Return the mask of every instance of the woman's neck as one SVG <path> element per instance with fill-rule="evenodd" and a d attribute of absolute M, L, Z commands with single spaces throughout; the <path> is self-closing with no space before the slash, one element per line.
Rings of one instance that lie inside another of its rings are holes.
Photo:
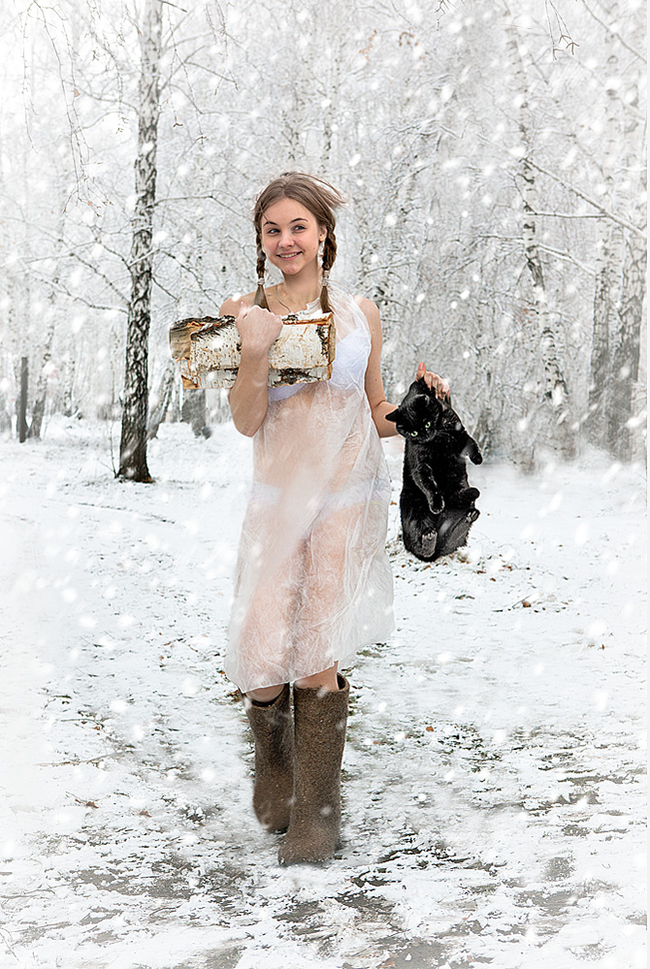
<path fill-rule="evenodd" d="M 283 281 L 278 285 L 277 294 L 280 301 L 285 302 L 289 310 L 296 310 L 303 309 L 309 303 L 319 299 L 322 284 L 319 272 L 309 279 L 294 277 L 283 277 Z"/>

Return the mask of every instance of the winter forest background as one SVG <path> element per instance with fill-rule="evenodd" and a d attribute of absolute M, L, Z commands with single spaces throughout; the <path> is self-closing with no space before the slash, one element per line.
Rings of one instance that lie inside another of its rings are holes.
<path fill-rule="evenodd" d="M 0 4 L 0 585 L 6 590 L 0 614 L 0 966 L 50 969 L 191 969 L 454 969 L 482 965 L 498 969 L 633 969 L 646 967 L 646 636 L 645 447 L 646 325 L 645 4 L 638 0 L 4 0 Z M 390 640 L 360 651 L 355 668 L 344 767 L 344 840 L 336 859 L 323 869 L 278 869 L 276 837 L 258 828 L 250 804 L 254 754 L 241 701 L 222 669 L 238 540 L 250 485 L 251 442 L 235 431 L 222 392 L 183 391 L 167 347 L 172 321 L 216 314 L 224 298 L 256 285 L 253 201 L 267 180 L 292 167 L 325 176 L 349 198 L 338 219 L 335 279 L 380 305 L 385 337 L 383 364 L 388 398 L 399 398 L 420 360 L 450 379 L 455 407 L 489 459 L 470 470 L 482 511 L 463 552 L 424 564 L 405 552 L 399 531 L 402 440 L 383 441 L 392 484 L 387 547 L 394 577 L 396 630 Z M 25 369 L 29 377 L 25 411 L 19 405 Z"/>
<path fill-rule="evenodd" d="M 184 4 L 155 0 L 61 0 L 52 3 L 4 0 L 1 17 L 0 242 L 4 271 L 0 280 L 2 355 L 0 418 L 4 434 L 15 433 L 22 361 L 27 356 L 30 376 L 26 428 L 35 437 L 53 413 L 123 421 L 122 449 L 148 423 L 151 436 L 160 420 L 192 419 L 195 426 L 219 419 L 228 413 L 219 392 L 183 394 L 168 352 L 168 326 L 178 318 L 216 314 L 223 298 L 255 287 L 255 256 L 251 214 L 254 197 L 268 179 L 287 169 L 305 170 L 330 179 L 350 200 L 339 221 L 336 279 L 380 304 L 385 334 L 384 369 L 388 399 L 399 397 L 420 359 L 451 380 L 456 408 L 485 451 L 531 468 L 548 448 L 570 457 L 590 442 L 623 460 L 642 457 L 645 420 L 645 10 L 642 0 L 461 0 L 429 3 L 244 0 Z M 131 333 L 129 379 L 125 382 L 127 332 Z"/>

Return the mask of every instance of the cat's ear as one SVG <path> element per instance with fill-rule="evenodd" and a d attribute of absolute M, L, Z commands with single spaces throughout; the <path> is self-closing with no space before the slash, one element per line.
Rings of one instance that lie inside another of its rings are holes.
<path fill-rule="evenodd" d="M 399 415 L 398 410 L 395 410 L 389 414 L 385 415 L 385 419 L 392 422 L 396 423 L 398 419 Z"/>

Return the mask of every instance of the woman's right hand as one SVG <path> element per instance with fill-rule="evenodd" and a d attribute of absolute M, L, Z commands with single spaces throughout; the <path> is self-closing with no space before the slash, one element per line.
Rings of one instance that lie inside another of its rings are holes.
<path fill-rule="evenodd" d="M 424 362 L 420 362 L 416 374 L 416 380 L 423 379 L 428 387 L 434 390 L 437 397 L 445 400 L 449 400 L 450 390 L 450 386 L 447 380 L 432 372 L 426 370 Z"/>
<path fill-rule="evenodd" d="M 240 335 L 242 351 L 252 356 L 265 356 L 279 335 L 283 324 L 281 317 L 257 305 L 249 306 L 242 301 L 236 320 L 236 324 Z"/>

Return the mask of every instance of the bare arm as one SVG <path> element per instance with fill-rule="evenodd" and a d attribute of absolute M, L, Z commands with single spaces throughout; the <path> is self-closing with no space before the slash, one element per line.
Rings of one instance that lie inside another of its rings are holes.
<path fill-rule="evenodd" d="M 228 300 L 221 306 L 220 315 L 234 315 L 241 338 L 241 359 L 236 380 L 229 394 L 229 404 L 235 426 L 240 433 L 252 438 L 262 424 L 268 410 L 268 375 L 269 371 L 268 350 L 279 334 L 282 324 L 282 318 L 257 306 L 250 307 L 244 303 L 238 305 L 232 300 Z"/>
<path fill-rule="evenodd" d="M 372 416 L 380 437 L 394 436 L 397 432 L 395 423 L 385 420 L 385 415 L 394 410 L 396 406 L 386 401 L 381 372 L 382 331 L 379 310 L 371 300 L 363 298 L 358 301 L 368 321 L 372 343 L 366 372 L 365 385 L 366 393 L 370 404 Z M 450 388 L 448 382 L 434 373 L 426 370 L 424 363 L 420 363 L 415 378 L 423 377 L 428 386 L 435 389 L 437 396 L 448 397 Z"/>
<path fill-rule="evenodd" d="M 371 350 L 367 366 L 365 378 L 365 388 L 371 410 L 372 417 L 380 437 L 394 436 L 397 432 L 395 424 L 385 420 L 385 415 L 394 410 L 396 406 L 386 401 L 381 372 L 381 359 L 382 335 L 379 309 L 370 299 L 359 299 L 359 304 L 368 321 L 371 338 Z"/>

